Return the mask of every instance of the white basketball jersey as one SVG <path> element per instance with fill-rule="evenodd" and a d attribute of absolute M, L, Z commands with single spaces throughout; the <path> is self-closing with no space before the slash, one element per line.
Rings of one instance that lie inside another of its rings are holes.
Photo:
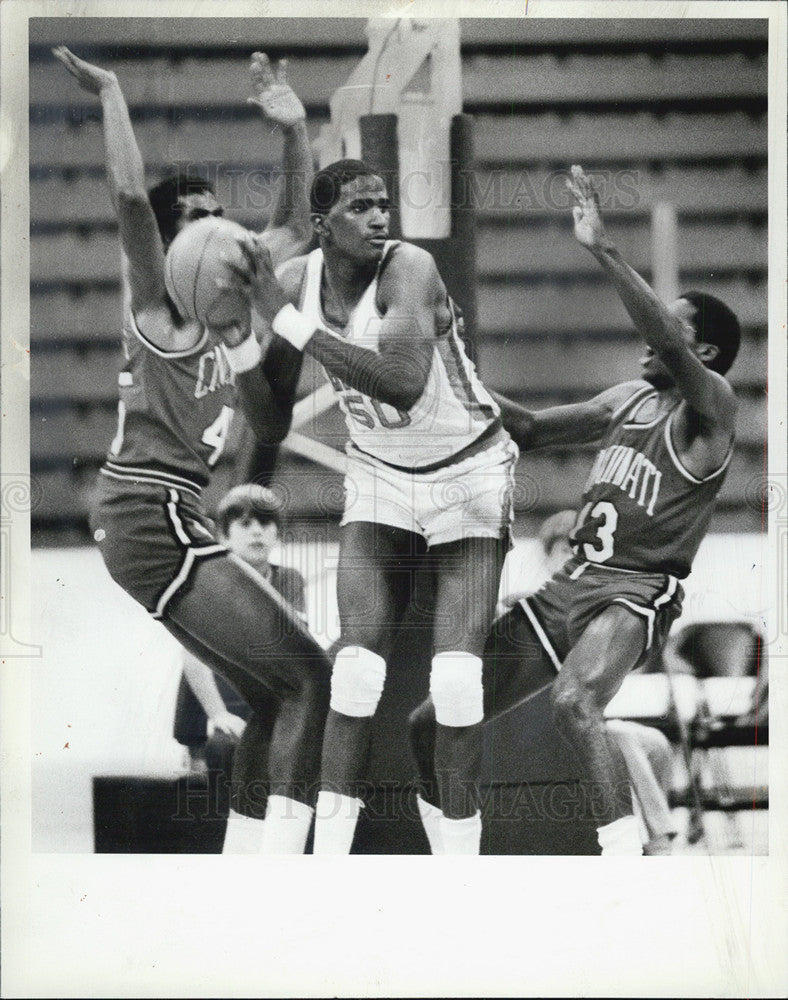
<path fill-rule="evenodd" d="M 410 410 L 405 411 L 371 398 L 328 374 L 344 413 L 351 441 L 359 450 L 390 465 L 406 468 L 430 467 L 448 460 L 476 440 L 501 418 L 499 408 L 480 382 L 473 364 L 466 355 L 459 331 L 455 304 L 448 300 L 452 318 L 450 326 L 436 337 L 431 368 L 423 394 Z M 388 241 L 376 273 L 352 313 L 346 327 L 340 331 L 326 320 L 321 305 L 322 251 L 317 249 L 308 255 L 300 305 L 301 311 L 316 324 L 359 346 L 377 352 L 383 318 L 377 308 L 376 300 L 381 270 L 398 241 Z"/>

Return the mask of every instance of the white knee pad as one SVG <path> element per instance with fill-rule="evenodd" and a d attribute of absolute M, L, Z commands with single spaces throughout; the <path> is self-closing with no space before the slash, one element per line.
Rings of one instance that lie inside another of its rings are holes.
<path fill-rule="evenodd" d="M 370 717 L 374 715 L 383 690 L 386 673 L 385 659 L 365 648 L 357 646 L 346 646 L 337 653 L 332 673 L 330 706 L 334 710 L 342 714 L 354 717 Z"/>
<path fill-rule="evenodd" d="M 430 679 L 430 691 L 435 708 L 436 720 L 441 725 L 453 727 L 462 727 L 481 723 L 483 715 L 482 659 L 467 652 L 442 652 L 433 658 Z"/>

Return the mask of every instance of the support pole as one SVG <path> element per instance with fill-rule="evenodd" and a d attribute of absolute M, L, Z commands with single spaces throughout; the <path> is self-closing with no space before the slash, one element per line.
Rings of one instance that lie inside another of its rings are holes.
<path fill-rule="evenodd" d="M 676 210 L 673 204 L 666 202 L 658 202 L 652 207 L 651 220 L 651 252 L 653 283 L 653 288 L 662 301 L 668 303 L 672 302 L 678 297 L 679 291 L 678 231 Z"/>

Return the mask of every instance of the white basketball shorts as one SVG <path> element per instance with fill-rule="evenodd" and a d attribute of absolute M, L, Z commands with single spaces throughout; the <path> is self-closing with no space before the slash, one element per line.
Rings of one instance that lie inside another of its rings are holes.
<path fill-rule="evenodd" d="M 508 437 L 460 461 L 429 472 L 406 471 L 393 468 L 349 446 L 348 469 L 345 479 L 345 505 L 342 526 L 353 522 L 369 522 L 394 526 L 422 536 L 430 547 L 470 537 L 503 538 L 508 534 L 513 516 L 514 469 L 519 453 L 517 447 Z"/>

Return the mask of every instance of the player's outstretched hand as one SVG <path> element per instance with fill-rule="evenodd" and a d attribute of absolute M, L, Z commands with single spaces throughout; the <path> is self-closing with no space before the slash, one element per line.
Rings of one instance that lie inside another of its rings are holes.
<path fill-rule="evenodd" d="M 305 110 L 303 104 L 287 82 L 287 60 L 279 60 L 275 73 L 272 68 L 268 56 L 261 52 L 254 52 L 251 58 L 250 67 L 251 81 L 255 96 L 248 98 L 247 102 L 258 106 L 267 118 L 283 128 L 290 128 L 299 123 L 305 121 Z"/>
<path fill-rule="evenodd" d="M 117 78 L 114 72 L 108 71 L 77 57 L 66 46 L 60 46 L 52 49 L 53 54 L 75 78 L 83 89 L 97 95 L 106 87 L 116 84 Z"/>
<path fill-rule="evenodd" d="M 575 200 L 573 211 L 575 236 L 580 243 L 590 249 L 594 249 L 608 242 L 599 210 L 599 196 L 591 180 L 578 165 L 572 165 L 571 170 L 571 178 L 567 179 L 566 183 Z"/>

